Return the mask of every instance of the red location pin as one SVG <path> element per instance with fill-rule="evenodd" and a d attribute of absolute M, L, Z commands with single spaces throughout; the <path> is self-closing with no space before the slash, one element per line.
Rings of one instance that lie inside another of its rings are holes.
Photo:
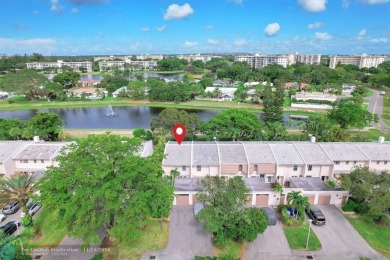
<path fill-rule="evenodd" d="M 181 143 L 184 139 L 186 135 L 186 127 L 182 124 L 177 124 L 173 126 L 172 132 L 174 137 L 180 146 Z"/>

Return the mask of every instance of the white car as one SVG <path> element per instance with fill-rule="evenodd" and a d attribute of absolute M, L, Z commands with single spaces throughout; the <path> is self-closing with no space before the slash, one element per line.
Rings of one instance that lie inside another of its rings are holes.
<path fill-rule="evenodd" d="M 4 221 L 7 217 L 5 214 L 0 214 L 0 223 Z"/>
<path fill-rule="evenodd" d="M 39 204 L 34 203 L 30 203 L 27 207 L 27 209 L 30 215 L 33 216 L 34 216 L 37 211 L 41 208 L 41 205 Z M 22 210 L 21 214 L 21 218 L 22 218 L 26 215 L 25 214 Z"/>

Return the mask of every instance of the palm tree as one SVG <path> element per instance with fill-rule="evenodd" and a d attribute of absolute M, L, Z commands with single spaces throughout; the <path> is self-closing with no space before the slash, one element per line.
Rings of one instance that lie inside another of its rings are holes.
<path fill-rule="evenodd" d="M 278 199 L 280 199 L 280 197 L 283 192 L 283 186 L 280 184 L 275 184 L 273 188 L 274 190 L 278 195 Z"/>
<path fill-rule="evenodd" d="M 30 175 L 26 173 L 22 173 L 21 175 L 15 177 L 11 177 L 0 180 L 0 188 L 3 192 L 0 193 L 0 203 L 6 203 L 9 201 L 18 201 L 22 209 L 26 216 L 30 216 L 26 205 L 28 200 L 28 196 L 34 193 L 36 190 L 34 187 L 34 183 L 36 179 L 35 175 Z"/>
<path fill-rule="evenodd" d="M 303 211 L 305 209 L 309 210 L 310 208 L 310 204 L 308 198 L 301 195 L 299 191 L 293 191 L 287 195 L 287 200 L 291 207 L 296 210 L 296 214 L 297 218 L 299 216 L 299 212 Z"/>

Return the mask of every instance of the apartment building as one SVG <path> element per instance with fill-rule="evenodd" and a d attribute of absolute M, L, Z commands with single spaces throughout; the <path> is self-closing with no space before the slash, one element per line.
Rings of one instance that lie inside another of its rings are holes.
<path fill-rule="evenodd" d="M 147 61 L 133 61 L 129 59 L 127 59 L 123 61 L 103 61 L 99 62 L 99 67 L 100 71 L 103 71 L 107 69 L 114 69 L 121 70 L 128 69 L 132 71 L 149 70 L 156 70 L 157 68 L 157 61 L 153 60 Z"/>
<path fill-rule="evenodd" d="M 57 60 L 57 62 L 38 62 L 26 63 L 27 68 L 30 69 L 38 69 L 53 68 L 57 68 L 61 69 L 63 66 L 67 66 L 76 69 L 84 68 L 88 72 L 92 72 L 92 62 L 88 61 L 78 62 L 65 62 L 62 60 Z"/>
<path fill-rule="evenodd" d="M 138 55 L 137 54 L 136 59 L 141 60 L 145 60 L 149 59 L 154 60 L 162 60 L 164 58 L 163 55 L 159 54 L 141 54 L 143 55 Z"/>
<path fill-rule="evenodd" d="M 381 139 L 376 143 L 329 143 L 303 142 L 183 142 L 179 145 L 175 142 L 167 142 L 165 149 L 166 156 L 162 163 L 165 175 L 169 175 L 171 170 L 178 169 L 181 177 L 175 181 L 175 191 L 176 197 L 173 204 L 182 204 L 191 205 L 196 201 L 195 194 L 201 190 L 198 184 L 198 180 L 208 175 L 212 177 L 228 177 L 241 176 L 251 191 L 248 195 L 250 205 L 272 205 L 285 204 L 287 194 L 292 191 L 301 191 L 303 195 L 308 197 L 311 204 L 334 204 L 339 205 L 345 203 L 347 192 L 336 189 L 330 189 L 323 181 L 330 180 L 336 181 L 343 174 L 348 174 L 356 166 L 366 166 L 378 171 L 389 169 L 388 164 L 390 160 L 390 143 L 386 143 Z M 284 195 L 280 197 L 272 189 L 272 183 L 279 183 L 284 185 Z"/>
<path fill-rule="evenodd" d="M 304 54 L 294 53 L 289 55 L 289 63 L 290 65 L 295 64 L 298 62 L 304 63 L 307 64 L 319 64 L 321 61 L 321 55 L 319 54 Z"/>
<path fill-rule="evenodd" d="M 220 58 L 223 56 L 208 55 L 194 54 L 190 54 L 188 55 L 178 55 L 177 58 L 182 59 L 184 59 L 188 61 L 188 62 L 197 61 L 204 61 L 202 62 L 207 63 L 209 61 L 213 58 Z"/>
<path fill-rule="evenodd" d="M 235 57 L 235 61 L 243 62 L 247 62 L 249 67 L 257 69 L 260 69 L 268 65 L 274 64 L 278 64 L 286 68 L 289 63 L 289 59 L 288 55 L 264 55 L 256 54 L 254 55 L 243 55 L 237 56 Z"/>
<path fill-rule="evenodd" d="M 351 65 L 355 65 L 359 67 L 360 68 L 366 67 L 367 68 L 374 67 L 376 68 L 380 64 L 384 62 L 386 57 L 382 56 L 373 56 L 364 54 L 362 55 L 335 55 L 330 57 L 330 60 L 329 67 L 333 69 L 339 64 Z"/>

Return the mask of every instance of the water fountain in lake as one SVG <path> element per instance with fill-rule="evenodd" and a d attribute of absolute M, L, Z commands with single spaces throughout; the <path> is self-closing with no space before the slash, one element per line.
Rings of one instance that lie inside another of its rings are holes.
<path fill-rule="evenodd" d="M 108 108 L 108 114 L 107 112 L 106 116 L 117 116 L 117 115 L 113 110 L 112 106 L 110 104 Z"/>

